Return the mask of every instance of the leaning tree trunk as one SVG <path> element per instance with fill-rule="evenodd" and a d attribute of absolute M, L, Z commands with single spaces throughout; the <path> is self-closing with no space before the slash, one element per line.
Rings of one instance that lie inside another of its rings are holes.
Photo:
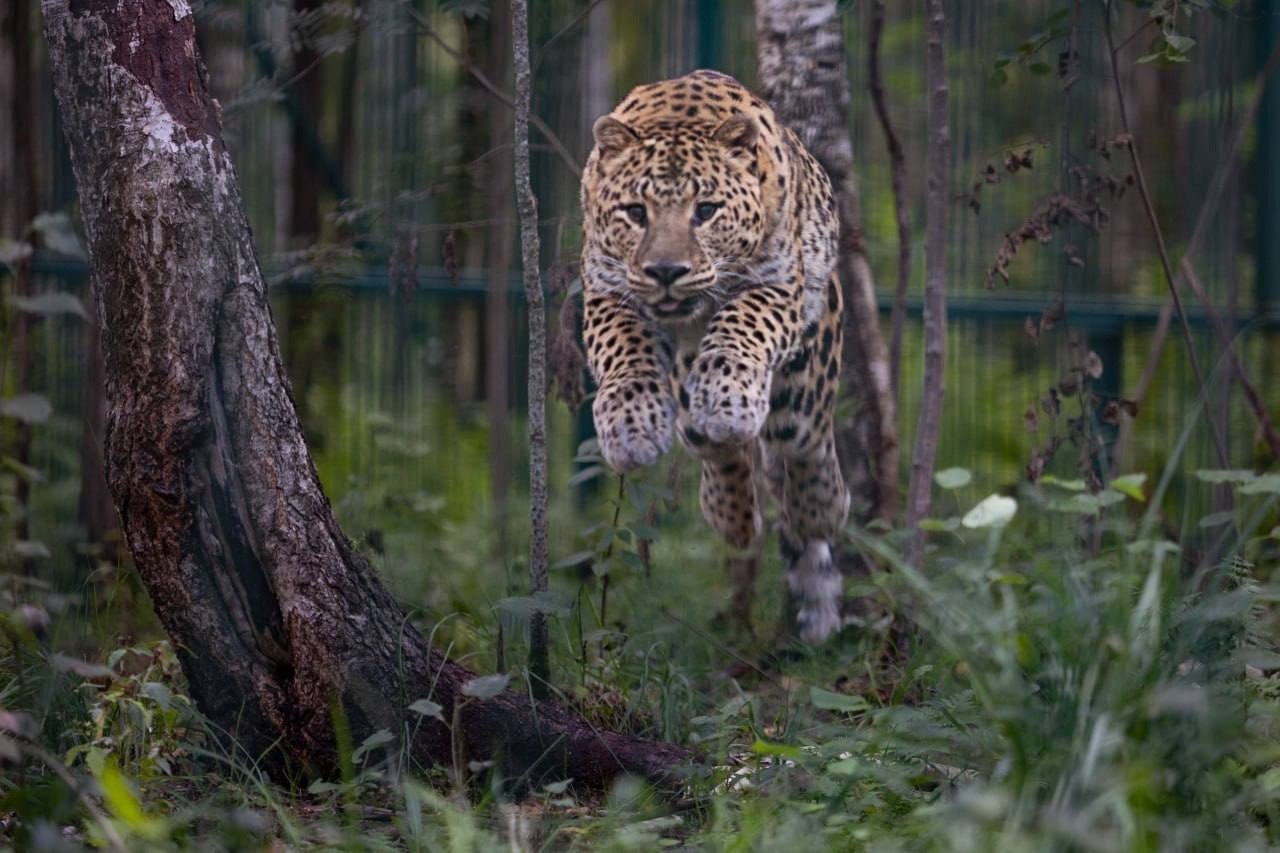
<path fill-rule="evenodd" d="M 892 515 L 897 504 L 898 444 L 896 406 L 891 386 L 888 358 L 879 323 L 873 275 L 865 254 L 851 140 L 847 125 L 849 96 L 843 35 L 836 0 L 756 0 L 757 41 L 760 79 L 763 92 L 779 117 L 795 132 L 828 172 L 836 193 L 841 222 L 839 273 L 845 293 L 844 377 L 856 401 L 854 421 L 838 426 L 841 459 L 853 497 L 855 514 L 861 521 Z"/>
<path fill-rule="evenodd" d="M 507 772 L 528 779 L 552 774 L 599 786 L 622 769 L 656 779 L 687 756 L 681 748 L 599 732 L 560 708 L 507 691 L 487 701 L 463 698 L 472 672 L 445 659 L 416 629 L 338 527 L 302 437 L 231 159 L 220 138 L 219 106 L 206 93 L 191 13 L 183 0 L 77 0 L 45 0 L 45 26 L 56 91 L 72 152 L 102 323 L 108 410 L 105 456 L 110 484 L 138 570 L 180 658 L 194 699 L 204 713 L 268 766 L 328 771 L 336 766 L 335 712 L 340 710 L 356 741 L 381 728 L 413 741 L 403 745 L 420 760 L 448 767 L 460 746 L 467 759 L 500 758 Z M 409 714 L 407 706 L 421 697 L 434 700 L 454 725 Z"/>

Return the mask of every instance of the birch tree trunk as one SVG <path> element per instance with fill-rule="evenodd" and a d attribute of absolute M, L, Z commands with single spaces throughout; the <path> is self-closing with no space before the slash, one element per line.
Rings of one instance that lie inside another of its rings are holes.
<path fill-rule="evenodd" d="M 221 140 L 219 107 L 206 93 L 191 10 L 180 0 L 45 0 L 45 33 L 63 122 L 70 142 L 90 254 L 105 360 L 107 403 L 105 455 L 108 479 L 139 574 L 180 657 L 191 695 L 205 714 L 268 768 L 330 772 L 336 767 L 335 712 L 340 711 L 355 741 L 386 728 L 421 762 L 449 767 L 456 757 L 498 760 L 508 778 L 530 783 L 550 775 L 598 787 L 622 769 L 658 780 L 687 756 L 681 748 L 596 731 L 563 709 L 506 691 L 486 701 L 464 697 L 474 673 L 447 660 L 419 633 L 337 525 L 302 437 L 231 159 Z M 443 706 L 439 720 L 410 713 L 407 705 L 425 697 Z"/>
<path fill-rule="evenodd" d="M 546 436 L 546 315 L 540 275 L 540 247 L 537 204 L 531 185 L 529 143 L 529 120 L 532 86 L 528 38 L 528 0 L 511 0 L 512 38 L 516 94 L 513 137 L 514 175 L 520 226 L 522 267 L 529 328 L 528 355 L 528 434 L 530 446 L 530 507 L 531 515 L 529 568 L 531 592 L 537 594 L 548 590 L 548 486 Z M 550 678 L 547 624 L 543 613 L 535 611 L 530 621 L 530 672 L 534 695 L 542 697 L 548 694 Z"/>
<path fill-rule="evenodd" d="M 950 145 L 948 111 L 948 91 L 944 52 L 945 18 L 942 0 L 928 0 L 926 76 L 928 130 L 925 283 L 923 323 L 925 340 L 924 388 L 913 453 L 906 522 L 912 532 L 907 551 L 908 562 L 918 566 L 923 552 L 924 532 L 918 526 L 929 510 L 944 391 L 946 331 L 946 248 L 950 177 Z"/>
<path fill-rule="evenodd" d="M 891 515 L 897 502 L 898 448 L 895 401 L 890 384 L 888 357 L 879 324 L 873 275 L 865 254 L 851 140 L 847 125 L 850 100 L 842 24 L 835 0 L 755 0 L 761 90 L 781 120 L 794 131 L 825 168 L 834 185 L 841 222 L 840 278 L 845 292 L 844 380 L 856 402 L 854 422 L 836 426 L 842 466 L 853 497 L 854 516 L 861 521 Z"/>

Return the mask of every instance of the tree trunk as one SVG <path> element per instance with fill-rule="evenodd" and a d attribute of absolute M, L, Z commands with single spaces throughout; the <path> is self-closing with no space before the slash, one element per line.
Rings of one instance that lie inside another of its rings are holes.
<path fill-rule="evenodd" d="M 925 261 L 926 275 L 924 305 L 925 367 L 923 395 L 914 446 L 907 511 L 907 526 L 913 530 L 907 548 L 907 560 L 917 566 L 923 553 L 924 533 L 918 526 L 929 510 L 945 383 L 947 213 L 950 200 L 950 144 L 948 110 L 948 91 L 944 55 L 945 18 L 942 0 L 928 0 L 926 80 L 928 95 L 927 119 L 929 143 L 927 159 L 926 254 Z"/>
<path fill-rule="evenodd" d="M 897 502 L 898 448 L 895 402 L 890 384 L 888 359 L 879 324 L 873 276 L 865 254 L 851 140 L 847 125 L 849 100 L 843 33 L 836 0 L 755 0 L 761 89 L 779 117 L 796 133 L 825 168 L 832 181 L 841 218 L 841 252 L 839 273 L 845 292 L 844 378 L 856 401 L 854 422 L 838 426 L 837 438 L 856 517 L 861 521 L 892 515 Z"/>
<path fill-rule="evenodd" d="M 506 691 L 489 700 L 465 699 L 462 690 L 474 673 L 445 659 L 416 629 L 338 527 L 299 428 L 233 166 L 220 137 L 219 106 L 206 94 L 190 8 L 173 0 L 77 0 L 46 0 L 45 26 L 55 87 L 72 152 L 102 322 L 108 408 L 105 450 L 108 478 L 138 570 L 181 660 L 193 699 L 209 718 L 268 768 L 328 772 L 337 765 L 334 711 L 340 711 L 356 743 L 376 730 L 389 729 L 419 761 L 449 767 L 459 751 L 468 759 L 499 759 L 508 779 L 528 783 L 551 775 L 598 787 L 623 769 L 659 781 L 689 755 L 682 748 L 599 732 L 558 707 Z M 420 697 L 438 702 L 453 726 L 406 710 Z"/>
<path fill-rule="evenodd" d="M 527 0 L 511 0 L 513 61 L 516 88 L 513 139 L 514 176 L 520 225 L 522 268 L 529 327 L 528 356 L 528 434 L 530 446 L 530 504 L 531 508 L 529 574 L 531 594 L 548 590 L 548 500 L 546 432 L 546 319 L 540 272 L 540 246 L 537 204 L 531 185 L 529 143 L 529 119 L 532 85 L 529 53 Z M 530 621 L 530 668 L 535 696 L 546 696 L 550 685 L 547 625 L 544 614 L 535 611 Z"/>

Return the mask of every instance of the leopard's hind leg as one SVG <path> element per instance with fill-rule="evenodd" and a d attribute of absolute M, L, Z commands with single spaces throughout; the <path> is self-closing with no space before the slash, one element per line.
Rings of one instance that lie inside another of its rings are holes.
<path fill-rule="evenodd" d="M 804 642 L 820 643 L 840 628 L 843 580 L 834 558 L 835 541 L 847 517 L 850 499 L 835 450 L 834 415 L 841 351 L 840 305 L 833 279 L 834 308 L 804 330 L 800 351 L 776 372 L 773 379 L 769 414 L 762 437 L 766 472 L 771 491 L 780 505 L 782 553 L 785 561 L 796 631 Z"/>

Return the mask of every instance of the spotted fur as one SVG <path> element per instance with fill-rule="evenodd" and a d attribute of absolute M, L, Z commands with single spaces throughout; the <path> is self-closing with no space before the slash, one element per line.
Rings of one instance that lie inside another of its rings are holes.
<path fill-rule="evenodd" d="M 839 627 L 840 576 L 831 559 L 831 542 L 847 516 L 849 498 L 834 451 L 833 416 L 840 365 L 842 300 L 834 270 L 838 222 L 831 185 L 824 171 L 790 130 L 781 126 L 769 106 L 727 75 L 698 70 L 681 78 L 638 87 L 594 126 L 595 143 L 581 182 L 585 235 L 582 266 L 585 288 L 584 336 L 589 362 L 599 386 L 592 410 L 603 456 L 610 466 L 622 472 L 653 463 L 672 446 L 674 436 L 702 463 L 700 502 L 705 519 L 732 547 L 749 548 L 763 534 L 757 480 L 763 479 L 781 506 L 782 538 L 801 638 L 819 642 Z"/>

